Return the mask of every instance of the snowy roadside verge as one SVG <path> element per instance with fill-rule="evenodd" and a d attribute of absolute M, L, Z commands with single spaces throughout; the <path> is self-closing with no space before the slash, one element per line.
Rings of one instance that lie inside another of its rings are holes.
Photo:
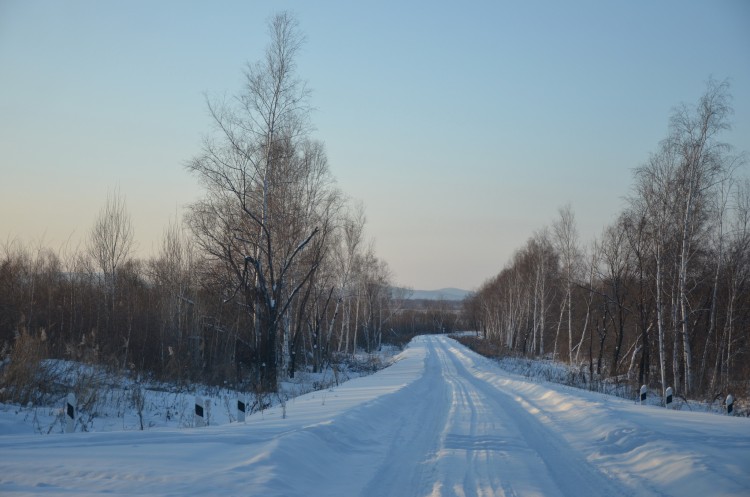
<path fill-rule="evenodd" d="M 477 337 L 475 332 L 450 335 L 466 347 L 491 361 L 505 371 L 535 382 L 549 382 L 573 389 L 626 399 L 635 400 L 639 395 L 639 388 L 626 381 L 620 381 L 616 378 L 609 378 L 589 380 L 588 363 L 577 367 L 548 359 L 538 359 L 503 355 L 495 348 L 481 346 L 482 339 Z M 704 412 L 722 415 L 726 415 L 725 394 L 709 402 L 675 396 L 669 409 L 696 412 Z M 735 394 L 734 416 L 743 417 L 750 417 L 750 400 Z M 649 389 L 644 404 L 654 406 L 664 406 L 660 391 Z"/>
<path fill-rule="evenodd" d="M 247 399 L 248 414 L 286 404 L 294 398 L 311 392 L 322 391 L 360 377 L 371 375 L 398 360 L 400 351 L 397 347 L 384 346 L 380 352 L 348 357 L 334 368 L 329 368 L 321 372 L 298 371 L 294 378 L 281 381 L 279 393 L 258 395 L 254 393 L 242 392 L 226 387 L 197 384 L 176 385 L 111 373 L 99 367 L 69 361 L 45 360 L 45 371 L 54 382 L 54 390 L 60 393 L 46 395 L 43 402 L 24 405 L 0 403 L 0 436 L 10 434 L 61 434 L 64 430 L 63 408 L 67 393 L 74 392 L 77 402 L 75 432 L 104 432 L 146 430 L 166 428 L 193 428 L 196 396 L 204 400 L 207 425 L 227 424 L 237 420 L 237 398 Z"/>

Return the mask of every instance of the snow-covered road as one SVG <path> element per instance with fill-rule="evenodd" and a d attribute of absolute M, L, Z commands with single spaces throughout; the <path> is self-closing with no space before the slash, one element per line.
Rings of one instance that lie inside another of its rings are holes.
<path fill-rule="evenodd" d="M 674 412 L 559 386 L 535 383 L 509 374 L 449 338 L 432 336 L 416 338 L 394 365 L 374 375 L 353 380 L 334 389 L 302 396 L 281 407 L 251 416 L 246 422 L 199 429 L 57 435 L 0 435 L 0 495 L 146 495 L 389 496 L 750 496 L 750 420 L 703 413 Z"/>

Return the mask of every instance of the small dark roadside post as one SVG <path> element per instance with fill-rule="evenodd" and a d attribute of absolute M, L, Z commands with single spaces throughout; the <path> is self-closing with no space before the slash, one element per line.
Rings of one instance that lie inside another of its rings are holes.
<path fill-rule="evenodd" d="M 237 416 L 238 422 L 245 422 L 246 414 L 246 404 L 244 399 L 241 398 L 237 400 Z"/>
<path fill-rule="evenodd" d="M 69 393 L 66 399 L 65 414 L 65 433 L 73 433 L 75 424 L 76 400 L 74 393 Z"/>
<path fill-rule="evenodd" d="M 202 427 L 206 426 L 204 403 L 203 399 L 200 397 L 196 397 L 195 402 L 195 406 L 194 427 Z"/>

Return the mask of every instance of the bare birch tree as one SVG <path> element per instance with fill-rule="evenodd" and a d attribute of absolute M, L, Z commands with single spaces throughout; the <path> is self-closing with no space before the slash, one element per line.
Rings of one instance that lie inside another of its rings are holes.
<path fill-rule="evenodd" d="M 672 213 L 676 164 L 676 157 L 669 148 L 662 145 L 659 151 L 651 156 L 648 162 L 635 170 L 636 182 L 635 186 L 636 196 L 632 201 L 636 205 L 641 205 L 644 214 L 647 218 L 653 244 L 653 256 L 655 264 L 654 280 L 660 375 L 663 394 L 668 385 L 666 374 L 667 361 L 666 344 L 666 315 L 668 311 L 665 299 L 665 277 L 667 262 L 667 252 L 674 233 L 674 225 Z M 673 379 L 673 386 L 677 391 L 679 377 Z"/>
<path fill-rule="evenodd" d="M 707 197 L 724 176 L 729 166 L 728 152 L 730 147 L 718 139 L 721 132 L 729 128 L 728 118 L 732 110 L 729 103 L 728 83 L 709 80 L 706 91 L 695 108 L 683 105 L 674 111 L 670 123 L 670 135 L 666 143 L 674 150 L 679 162 L 677 182 L 678 196 L 676 207 L 681 216 L 679 227 L 680 237 L 678 292 L 681 321 L 681 335 L 684 358 L 685 393 L 690 394 L 693 384 L 693 373 L 691 343 L 690 339 L 689 268 L 696 248 L 693 242 L 703 220 L 702 211 L 706 207 Z"/>
<path fill-rule="evenodd" d="M 300 268 L 301 254 L 320 231 L 320 227 L 310 225 L 312 209 L 306 202 L 317 203 L 317 191 L 305 191 L 306 187 L 316 188 L 322 184 L 316 179 L 327 173 L 327 164 L 321 150 L 306 145 L 309 126 L 309 93 L 304 82 L 296 76 L 296 59 L 303 42 L 296 20 L 289 13 L 281 13 L 272 18 L 269 24 L 270 41 L 263 59 L 247 66 L 243 91 L 231 102 L 207 102 L 218 136 L 205 139 L 202 153 L 188 164 L 188 169 L 199 177 L 206 187 L 207 198 L 191 208 L 190 224 L 199 242 L 208 254 L 225 262 L 236 279 L 236 289 L 244 293 L 246 303 L 255 317 L 254 343 L 259 349 L 259 383 L 264 390 L 276 391 L 281 322 L 296 295 L 316 270 L 320 261 L 313 258 Z"/>
<path fill-rule="evenodd" d="M 560 256 L 563 276 L 565 280 L 565 300 L 561 308 L 560 321 L 555 341 L 555 353 L 557 353 L 557 348 L 560 325 L 563 317 L 563 311 L 567 310 L 568 350 L 568 361 L 573 363 L 573 337 L 572 306 L 573 302 L 572 289 L 579 261 L 580 250 L 578 246 L 578 235 L 574 213 L 570 204 L 558 209 L 559 217 L 553 224 L 552 228 L 556 247 Z"/>

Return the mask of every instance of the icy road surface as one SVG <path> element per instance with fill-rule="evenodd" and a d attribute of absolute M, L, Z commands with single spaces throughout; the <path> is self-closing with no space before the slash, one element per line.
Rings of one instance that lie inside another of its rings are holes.
<path fill-rule="evenodd" d="M 702 413 L 674 412 L 549 384 L 538 384 L 503 372 L 492 363 L 445 337 L 418 337 L 394 365 L 370 377 L 353 380 L 337 388 L 300 397 L 281 408 L 254 415 L 245 422 L 199 429 L 57 435 L 8 435 L 0 437 L 0 495 L 134 495 L 381 496 L 750 496 L 750 420 Z"/>

